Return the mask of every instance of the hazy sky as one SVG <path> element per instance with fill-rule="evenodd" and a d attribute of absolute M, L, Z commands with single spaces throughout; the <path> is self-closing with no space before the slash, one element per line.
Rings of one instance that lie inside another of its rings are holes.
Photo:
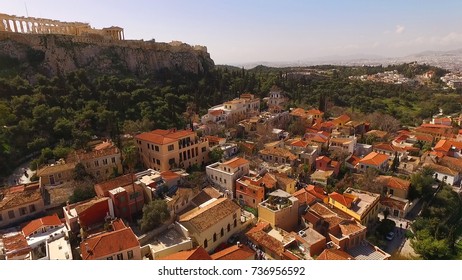
<path fill-rule="evenodd" d="M 216 64 L 234 64 L 264 61 L 278 62 L 287 61 L 299 61 L 328 56 L 341 56 L 361 54 L 387 56 L 402 56 L 428 50 L 448 50 L 462 48 L 462 0 L 319 0 L 315 1 L 273 0 L 133 0 L 129 1 L 111 0 L 86 0 L 72 1 L 42 0 L 0 0 L 0 13 L 14 14 L 20 16 L 26 16 L 26 7 L 29 16 L 49 18 L 65 21 L 80 21 L 90 23 L 93 27 L 100 28 L 114 25 L 124 27 L 126 39 L 154 39 L 160 42 L 179 40 L 192 45 L 205 45 Z"/>

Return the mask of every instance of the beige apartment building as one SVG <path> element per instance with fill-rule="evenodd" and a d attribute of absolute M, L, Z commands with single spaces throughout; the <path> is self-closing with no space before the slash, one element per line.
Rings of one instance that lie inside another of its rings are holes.
<path fill-rule="evenodd" d="M 288 193 L 281 190 L 277 190 L 269 194 L 268 199 L 262 202 L 258 205 L 258 209 L 259 219 L 267 222 L 274 227 L 282 228 L 287 231 L 293 231 L 297 225 L 298 219 L 299 200 Z"/>
<path fill-rule="evenodd" d="M 44 202 L 42 198 L 41 191 L 37 182 L 24 185 L 20 185 L 14 186 L 0 190 L 0 228 L 3 228 L 15 225 L 21 222 L 32 218 L 43 212 L 44 212 Z"/>
<path fill-rule="evenodd" d="M 241 208 L 231 200 L 227 198 L 220 198 L 216 199 L 213 199 L 186 213 L 180 217 L 179 222 L 183 226 L 188 230 L 190 235 L 197 244 L 203 247 L 206 251 L 211 252 L 219 245 L 226 242 L 230 236 L 242 229 L 241 216 Z"/>
<path fill-rule="evenodd" d="M 208 161 L 209 145 L 207 140 L 198 137 L 196 132 L 191 130 L 179 130 L 173 129 L 167 130 L 157 129 L 150 132 L 146 132 L 135 136 L 137 147 L 141 160 L 145 167 L 160 171 L 166 171 L 175 168 L 187 168 L 195 164 L 200 166 Z"/>

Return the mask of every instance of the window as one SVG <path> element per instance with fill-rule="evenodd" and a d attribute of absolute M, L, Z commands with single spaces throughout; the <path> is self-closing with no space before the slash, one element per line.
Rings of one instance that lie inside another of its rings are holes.
<path fill-rule="evenodd" d="M 115 157 L 112 157 L 111 162 L 114 163 L 116 162 Z"/>
<path fill-rule="evenodd" d="M 168 151 L 172 151 L 174 149 L 174 145 L 172 144 L 170 145 L 168 145 Z"/>
<path fill-rule="evenodd" d="M 213 236 L 213 242 L 216 242 L 217 238 L 216 233 L 214 233 Z"/>
<path fill-rule="evenodd" d="M 225 229 L 221 228 L 220 235 L 222 238 L 224 235 L 224 230 Z"/>
<path fill-rule="evenodd" d="M 3 218 L 1 212 L 0 215 L 0 221 L 3 221 Z"/>
<path fill-rule="evenodd" d="M 99 166 L 99 162 L 97 161 L 94 162 L 95 167 L 98 167 Z"/>
<path fill-rule="evenodd" d="M 21 216 L 22 216 L 26 214 L 27 214 L 27 210 L 26 207 L 23 207 L 19 208 L 20 217 Z"/>
<path fill-rule="evenodd" d="M 169 165 L 171 165 L 175 164 L 175 160 L 176 159 L 172 158 L 170 159 L 169 160 Z"/>
<path fill-rule="evenodd" d="M 14 211 L 12 210 L 8 211 L 9 220 L 10 219 L 14 219 L 15 217 Z"/>
<path fill-rule="evenodd" d="M 107 159 L 103 159 L 103 165 L 107 165 L 108 164 L 108 160 Z"/>
<path fill-rule="evenodd" d="M 123 260 L 123 254 L 121 253 L 119 254 L 117 254 L 117 260 Z"/>
<path fill-rule="evenodd" d="M 224 183 L 226 184 L 226 179 L 224 179 Z"/>
<path fill-rule="evenodd" d="M 156 145 L 155 147 L 155 151 L 157 151 L 158 153 L 159 149 L 159 146 Z"/>
<path fill-rule="evenodd" d="M 202 147 L 202 152 L 206 152 L 206 147 Z"/>
<path fill-rule="evenodd" d="M 238 220 L 234 219 L 234 227 L 237 227 L 237 221 Z"/>
<path fill-rule="evenodd" d="M 36 211 L 35 205 L 33 204 L 29 206 L 29 212 L 32 213 Z"/>
<path fill-rule="evenodd" d="M 111 256 L 106 258 L 108 259 L 106 260 L 113 260 L 113 257 Z"/>
<path fill-rule="evenodd" d="M 227 231 L 230 232 L 231 228 L 229 222 L 227 226 Z"/>
<path fill-rule="evenodd" d="M 158 158 L 156 161 L 157 166 L 158 165 L 160 165 L 160 160 Z"/>
<path fill-rule="evenodd" d="M 207 248 L 208 246 L 208 242 L 206 238 L 204 241 L 204 248 Z"/>
<path fill-rule="evenodd" d="M 127 252 L 128 258 L 129 259 L 133 259 L 133 251 L 131 250 Z"/>

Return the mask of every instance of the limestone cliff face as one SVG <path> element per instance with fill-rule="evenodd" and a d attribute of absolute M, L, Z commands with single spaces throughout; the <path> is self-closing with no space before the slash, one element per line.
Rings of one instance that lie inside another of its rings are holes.
<path fill-rule="evenodd" d="M 214 63 L 204 46 L 191 46 L 178 42 L 168 44 L 148 41 L 120 41 L 102 40 L 98 38 L 61 35 L 17 34 L 19 33 L 0 32 L 0 57 L 16 60 L 29 71 L 38 71 L 46 76 L 63 75 L 81 68 L 93 73 L 116 74 L 132 74 L 142 76 L 152 75 L 163 69 L 174 69 L 192 73 L 197 73 L 214 67 Z"/>

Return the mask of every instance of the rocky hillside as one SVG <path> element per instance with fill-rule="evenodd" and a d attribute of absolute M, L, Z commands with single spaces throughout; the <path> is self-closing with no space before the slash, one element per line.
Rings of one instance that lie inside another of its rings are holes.
<path fill-rule="evenodd" d="M 191 46 L 178 42 L 168 44 L 149 41 L 105 41 L 98 38 L 69 36 L 65 35 L 51 35 L 23 34 L 4 32 L 0 32 L 0 70 L 11 69 L 16 69 L 28 76 L 38 72 L 46 76 L 62 75 L 80 69 L 86 69 L 89 73 L 102 74 L 130 74 L 140 76 L 147 76 L 152 75 L 163 69 L 178 70 L 191 73 L 202 72 L 214 67 L 214 63 L 205 47 L 197 46 Z"/>

